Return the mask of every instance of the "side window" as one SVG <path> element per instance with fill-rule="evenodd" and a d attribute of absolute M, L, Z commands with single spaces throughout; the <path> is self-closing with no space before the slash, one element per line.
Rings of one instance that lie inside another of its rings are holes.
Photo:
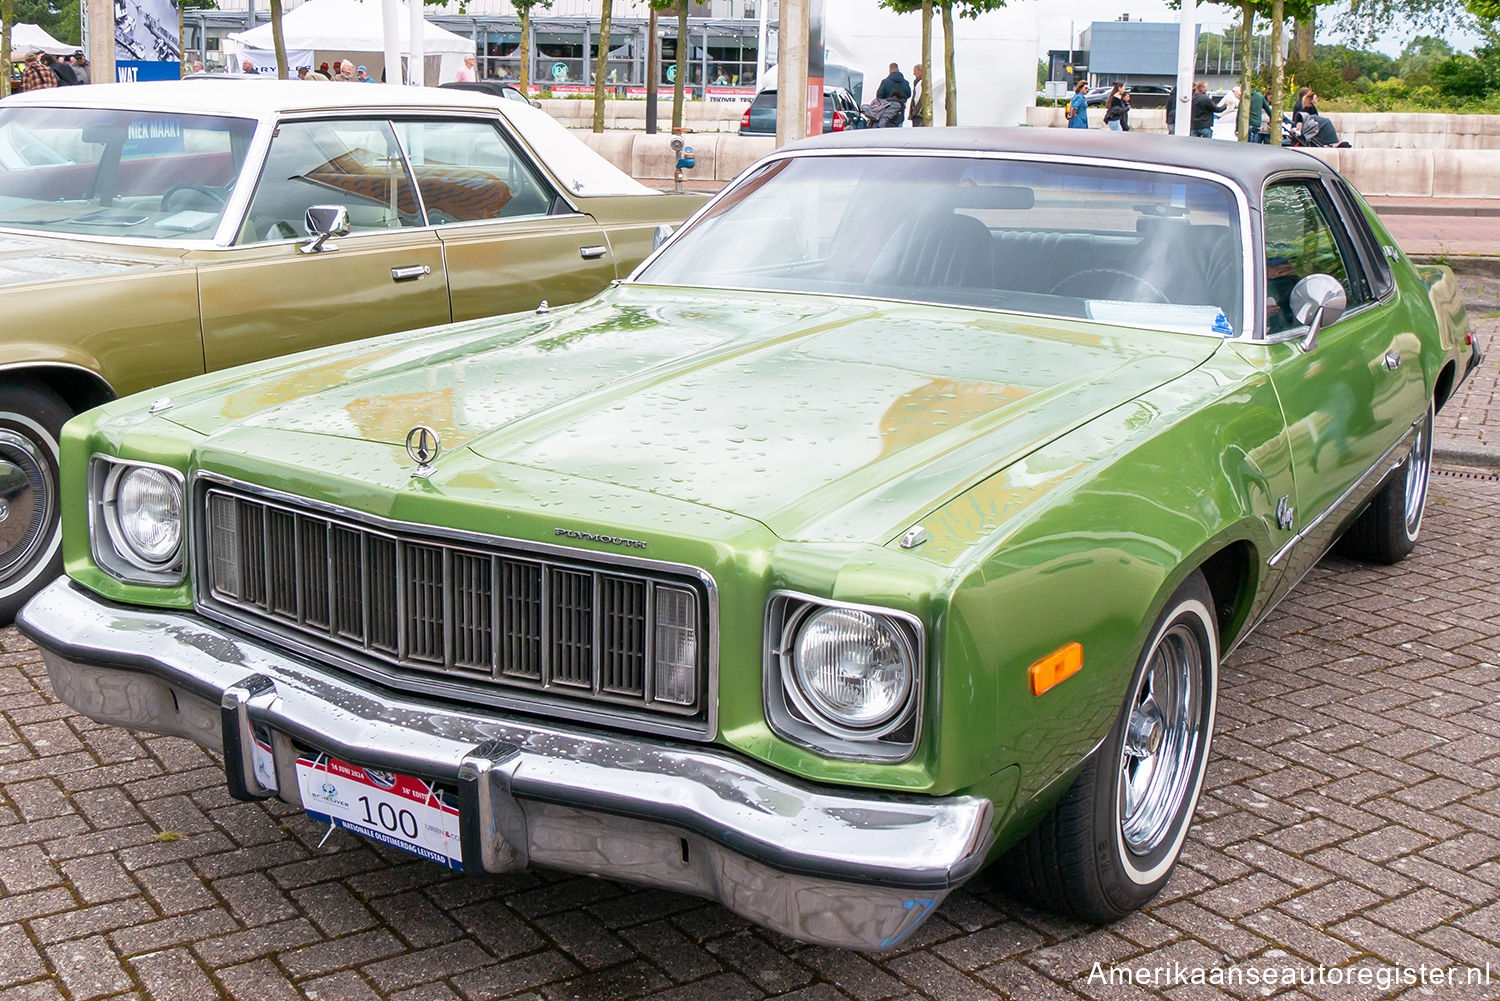
<path fill-rule="evenodd" d="M 1332 185 L 1337 199 L 1341 201 L 1341 210 L 1351 237 L 1355 242 L 1363 266 L 1362 270 L 1368 279 L 1370 297 L 1377 299 L 1386 295 L 1394 287 L 1394 279 L 1389 262 L 1364 213 L 1362 201 L 1343 178 L 1336 178 Z"/>
<path fill-rule="evenodd" d="M 239 240 L 242 245 L 305 237 L 305 212 L 310 206 L 324 204 L 346 206 L 352 233 L 420 226 L 422 222 L 415 194 L 389 122 L 379 120 L 285 122 L 277 128 Z"/>
<path fill-rule="evenodd" d="M 545 214 L 552 204 L 553 193 L 527 159 L 518 152 L 492 122 L 436 120 L 407 120 L 394 123 L 418 184 L 430 224 L 435 225 Z"/>
<path fill-rule="evenodd" d="M 1308 181 L 1275 184 L 1266 190 L 1264 209 L 1267 332 L 1273 334 L 1299 326 L 1290 306 L 1291 291 L 1300 280 L 1312 274 L 1323 273 L 1338 279 L 1343 286 L 1350 308 L 1364 301 L 1364 284 L 1350 268 L 1356 266 L 1347 246 L 1347 238 L 1335 227 L 1329 206 Z"/>

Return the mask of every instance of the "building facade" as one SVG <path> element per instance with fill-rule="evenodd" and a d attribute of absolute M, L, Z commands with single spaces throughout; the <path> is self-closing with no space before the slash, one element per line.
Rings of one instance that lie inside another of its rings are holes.
<path fill-rule="evenodd" d="M 690 5 L 685 86 L 695 97 L 740 97 L 757 89 L 760 7 L 764 5 L 773 52 L 778 0 L 710 0 Z M 530 22 L 532 60 L 530 78 L 533 88 L 561 95 L 593 91 L 595 62 L 601 40 L 598 36 L 602 0 L 555 0 L 550 8 L 534 7 Z M 472 0 L 461 13 L 456 2 L 424 9 L 428 21 L 474 40 L 479 74 L 485 78 L 514 81 L 520 77 L 521 22 L 509 0 Z M 607 49 L 606 81 L 623 96 L 644 94 L 647 84 L 648 6 L 640 0 L 615 0 Z M 270 20 L 265 0 L 220 0 L 219 11 L 184 11 L 184 59 L 202 61 L 208 70 L 220 69 L 225 63 L 223 39 L 229 34 L 243 31 Z M 678 43 L 675 12 L 659 13 L 658 33 L 661 39 L 661 64 L 657 85 L 669 89 L 674 85 Z M 370 0 L 372 18 L 381 16 L 378 1 Z M 284 0 L 284 10 L 292 10 L 304 0 Z"/>

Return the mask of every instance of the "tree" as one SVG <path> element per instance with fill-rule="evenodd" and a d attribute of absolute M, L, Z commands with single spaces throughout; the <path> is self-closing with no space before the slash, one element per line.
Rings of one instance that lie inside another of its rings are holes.
<path fill-rule="evenodd" d="M 11 91 L 11 27 L 15 22 L 15 0 L 0 0 L 0 97 L 8 96 Z"/>
<path fill-rule="evenodd" d="M 1350 0 L 1349 10 L 1340 20 L 1340 29 L 1357 40 L 1367 43 L 1375 41 L 1397 24 L 1422 28 L 1437 34 L 1444 34 L 1451 28 L 1459 27 L 1465 16 L 1464 5 L 1456 0 Z M 1494 3 L 1494 0 L 1478 0 L 1482 3 Z"/>
<path fill-rule="evenodd" d="M 945 105 L 945 123 L 950 126 L 958 124 L 953 15 L 956 8 L 959 18 L 976 19 L 984 13 L 1005 7 L 1006 0 L 880 0 L 880 5 L 898 13 L 922 13 L 924 38 L 922 62 L 927 95 L 925 102 L 925 121 L 931 123 L 931 90 L 932 84 L 930 38 L 931 15 L 934 7 L 940 10 L 943 28 L 944 46 L 943 52 Z M 1039 72 L 1040 77 L 1045 71 L 1043 67 Z"/>
<path fill-rule="evenodd" d="M 1483 22 L 1488 22 L 1492 25 L 1500 19 L 1500 0 L 1466 0 L 1465 6 L 1473 16 Z"/>
<path fill-rule="evenodd" d="M 673 134 L 680 134 L 683 125 L 685 94 L 685 80 L 687 73 L 688 29 L 688 0 L 678 0 L 677 9 L 677 33 L 674 76 L 674 103 L 672 127 Z M 786 95 L 781 95 L 782 100 L 786 100 Z"/>
<path fill-rule="evenodd" d="M 520 20 L 519 69 L 519 86 L 523 94 L 529 94 L 530 74 L 532 62 L 531 43 L 531 26 L 530 19 L 535 8 L 550 8 L 553 0 L 512 0 L 512 4 L 518 13 Z"/>
<path fill-rule="evenodd" d="M 944 41 L 944 92 L 945 126 L 956 126 L 958 122 L 957 105 L 957 93 L 953 39 L 954 29 L 952 0 L 941 0 L 940 7 Z M 924 113 L 926 121 L 931 122 L 931 98 L 927 97 Z M 930 94 L 931 80 L 924 88 L 925 94 Z"/>
<path fill-rule="evenodd" d="M 282 0 L 269 0 L 270 21 L 272 26 L 273 42 L 278 78 L 284 80 L 288 78 L 288 60 L 284 38 Z"/>
<path fill-rule="evenodd" d="M 933 0 L 922 0 L 921 9 L 921 34 L 922 98 L 918 112 L 924 125 L 932 126 L 931 107 L 932 77 L 931 69 L 932 61 L 932 28 Z"/>
<path fill-rule="evenodd" d="M 598 51 L 595 62 L 594 73 L 594 98 L 592 131 L 597 134 L 604 132 L 607 61 L 610 43 L 612 12 L 612 0 L 602 0 L 601 18 L 598 39 Z"/>

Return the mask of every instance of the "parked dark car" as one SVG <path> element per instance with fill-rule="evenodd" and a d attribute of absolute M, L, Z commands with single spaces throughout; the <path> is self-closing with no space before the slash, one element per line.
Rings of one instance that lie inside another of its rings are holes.
<path fill-rule="evenodd" d="M 823 133 L 828 133 L 865 128 L 867 123 L 852 95 L 843 87 L 824 87 Z M 776 135 L 778 98 L 776 89 L 767 89 L 758 93 L 742 117 L 739 135 Z"/>
<path fill-rule="evenodd" d="M 448 82 L 438 85 L 443 88 L 465 90 L 483 93 L 506 100 L 510 100 L 528 104 L 537 108 L 541 107 L 540 102 L 529 98 L 516 86 L 495 80 L 463 81 Z"/>

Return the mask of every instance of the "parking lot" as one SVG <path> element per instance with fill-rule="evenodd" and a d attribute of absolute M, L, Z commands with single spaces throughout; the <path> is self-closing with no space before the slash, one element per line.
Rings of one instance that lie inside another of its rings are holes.
<path fill-rule="evenodd" d="M 90 722 L 54 700 L 35 650 L 11 628 L 0 634 L 0 998 L 362 998 L 733 999 L 781 996 L 803 999 L 1134 997 L 1500 997 L 1500 506 L 1500 471 L 1438 463 L 1421 546 L 1393 569 L 1326 560 L 1225 664 L 1211 774 L 1182 863 L 1164 894 L 1132 918 L 1102 930 L 1052 918 L 1014 901 L 995 870 L 956 893 L 901 950 L 876 957 L 798 945 L 694 898 L 550 872 L 469 879 L 315 825 L 283 805 L 238 803 L 227 796 L 219 763 L 184 740 L 139 736 Z M 1443 434 L 1485 441 L 1493 371 L 1463 413 L 1445 415 Z M 1477 317 L 1496 310 L 1490 286 L 1468 286 Z M 1481 320 L 1493 370 L 1499 320 Z"/>

